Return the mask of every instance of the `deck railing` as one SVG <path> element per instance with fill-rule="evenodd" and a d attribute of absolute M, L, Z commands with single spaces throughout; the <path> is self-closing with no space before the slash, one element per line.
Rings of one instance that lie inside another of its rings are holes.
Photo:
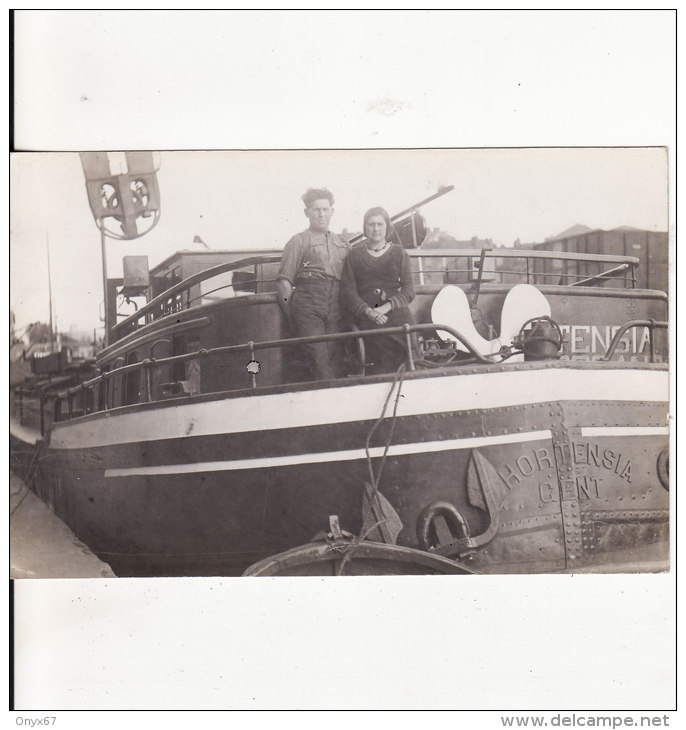
<path fill-rule="evenodd" d="M 226 273 L 249 267 L 256 267 L 261 264 L 278 262 L 281 256 L 267 255 L 251 257 L 225 263 L 206 269 L 179 282 L 163 292 L 112 328 L 113 339 L 117 340 L 160 317 L 189 308 L 198 297 L 190 298 L 190 292 L 191 288 L 217 276 Z M 249 281 L 231 283 L 218 287 L 213 292 L 226 288 L 236 288 L 257 282 L 257 276 Z"/>
<path fill-rule="evenodd" d="M 206 349 L 202 348 L 196 351 L 162 358 L 149 358 L 110 370 L 56 395 L 55 406 L 55 421 L 65 420 L 61 405 L 66 400 L 68 419 L 87 413 L 109 410 L 112 406 L 110 384 L 115 377 L 143 369 L 145 375 L 147 402 L 162 401 L 168 398 L 152 399 L 152 375 L 156 368 L 240 352 L 247 352 L 251 361 L 255 359 L 255 353 L 263 349 L 295 347 L 306 344 L 355 340 L 393 335 L 403 335 L 407 354 L 407 363 L 410 370 L 416 369 L 413 352 L 413 333 L 442 331 L 447 332 L 464 345 L 468 351 L 466 360 L 461 360 L 462 365 L 468 362 L 493 363 L 492 358 L 481 355 L 463 335 L 448 325 L 426 323 L 371 330 L 359 330 L 330 334 L 255 342 L 249 342 Z M 95 388 L 102 388 L 100 401 L 103 407 L 93 408 L 94 394 Z M 258 388 L 258 375 L 250 372 L 250 388 Z M 75 406 L 76 398 L 80 402 Z"/>
<path fill-rule="evenodd" d="M 614 353 L 622 338 L 628 330 L 638 327 L 646 327 L 650 329 L 651 335 L 649 339 L 650 349 L 650 353 L 651 363 L 655 358 L 655 347 L 653 334 L 653 329 L 657 328 L 668 329 L 668 322 L 650 319 L 648 320 L 634 320 L 627 322 L 618 329 L 608 347 L 605 354 L 601 360 L 608 361 L 613 357 Z"/>
<path fill-rule="evenodd" d="M 587 254 L 531 249 L 428 249 L 411 251 L 411 256 L 419 259 L 417 271 L 419 283 L 423 285 L 426 274 L 460 275 L 466 279 L 463 283 L 472 283 L 478 288 L 482 282 L 491 282 L 506 275 L 518 277 L 522 283 L 535 284 L 554 284 L 566 286 L 597 285 L 606 280 L 620 280 L 625 288 L 636 288 L 635 268 L 640 264 L 637 257 Z M 443 259 L 445 264 L 439 268 L 425 266 L 425 259 Z M 468 264 L 465 268 L 452 265 L 456 259 L 467 259 Z M 513 265 L 517 261 L 521 262 L 519 267 Z"/>
<path fill-rule="evenodd" d="M 432 336 L 437 332 L 447 332 L 467 349 L 464 359 L 452 364 L 461 365 L 472 363 L 494 364 L 497 353 L 489 356 L 482 355 L 463 334 L 448 325 L 427 323 L 368 330 L 358 330 L 324 335 L 290 338 L 256 342 L 249 342 L 206 349 L 202 348 L 196 351 L 162 358 L 149 358 L 113 369 L 55 395 L 54 421 L 66 420 L 61 404 L 66 400 L 68 419 L 88 413 L 104 411 L 113 408 L 111 384 L 115 377 L 128 373 L 144 370 L 146 386 L 146 402 L 164 401 L 169 398 L 152 398 L 152 378 L 155 368 L 239 352 L 246 352 L 251 361 L 255 360 L 257 351 L 273 348 L 285 348 L 320 342 L 348 341 L 393 335 L 403 335 L 406 349 L 408 370 L 415 370 L 413 333 L 429 332 Z M 668 327 L 667 322 L 652 320 L 633 320 L 620 327 L 601 360 L 606 361 L 611 359 L 620 340 L 629 329 L 641 326 L 650 328 L 650 346 L 651 363 L 655 360 L 653 329 Z M 258 388 L 258 375 L 253 371 L 250 375 L 250 389 Z M 95 405 L 94 388 L 102 388 L 97 409 Z M 46 422 L 43 411 L 45 401 L 41 399 L 41 426 Z M 79 400 L 75 407 L 75 399 Z"/>
<path fill-rule="evenodd" d="M 566 286 L 596 285 L 610 279 L 621 280 L 625 287 L 634 288 L 636 283 L 635 268 L 639 262 L 636 257 L 581 254 L 538 250 L 506 249 L 416 249 L 407 251 L 414 261 L 416 284 L 423 285 L 428 274 L 440 275 L 442 283 L 451 283 L 451 277 L 463 277 L 462 283 L 479 286 L 487 281 L 486 274 L 501 278 L 505 275 L 521 278 L 521 283 L 538 284 L 556 284 Z M 281 257 L 277 255 L 261 255 L 220 264 L 193 275 L 174 285 L 113 327 L 113 342 L 163 316 L 187 309 L 211 294 L 228 289 L 248 295 L 255 293 L 244 289 L 261 284 L 275 284 L 275 279 L 258 277 L 258 266 L 278 263 Z M 208 291 L 191 296 L 191 289 L 215 277 L 253 266 L 253 274 L 250 279 L 222 284 Z M 593 266 L 597 271 L 570 272 L 569 265 L 588 267 Z M 485 273 L 486 261 L 502 259 L 502 263 Z M 448 265 L 447 260 L 463 259 L 467 261 L 466 267 Z M 556 262 L 562 267 L 553 271 L 539 270 L 547 266 L 547 262 Z M 440 267 L 425 264 L 441 258 L 447 263 Z M 522 260 L 522 268 L 512 268 L 510 261 Z"/>

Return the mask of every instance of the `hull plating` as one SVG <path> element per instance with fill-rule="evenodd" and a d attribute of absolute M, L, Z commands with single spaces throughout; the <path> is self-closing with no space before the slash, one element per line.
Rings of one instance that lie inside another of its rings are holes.
<path fill-rule="evenodd" d="M 37 490 L 83 541 L 120 575 L 238 575 L 255 561 L 306 543 L 327 526 L 329 515 L 338 515 L 342 529 L 356 534 L 361 530 L 364 484 L 369 478 L 369 463 L 378 472 L 387 444 L 389 449 L 378 486 L 403 523 L 396 543 L 410 548 L 421 547 L 416 528 L 420 513 L 432 504 L 449 503 L 463 516 L 475 544 L 459 554 L 465 564 L 488 573 L 660 569 L 668 567 L 668 492 L 658 476 L 657 459 L 667 446 L 667 371 L 663 368 L 553 364 L 412 373 L 401 383 L 396 420 L 391 419 L 393 399 L 371 442 L 368 462 L 364 444 L 391 388 L 390 380 L 344 382 L 336 387 L 312 387 L 267 393 L 221 394 L 124 408 L 55 425 L 38 473 Z M 441 548 L 441 530 L 431 531 L 432 546 Z"/>

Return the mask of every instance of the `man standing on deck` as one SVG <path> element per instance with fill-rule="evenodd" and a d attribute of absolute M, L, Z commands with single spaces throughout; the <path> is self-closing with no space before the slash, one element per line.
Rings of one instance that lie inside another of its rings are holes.
<path fill-rule="evenodd" d="M 308 229 L 292 237 L 285 246 L 277 279 L 277 289 L 280 304 L 289 322 L 294 335 L 300 337 L 335 333 L 341 331 L 342 313 L 339 302 L 340 283 L 344 262 L 349 249 L 349 243 L 340 236 L 329 231 L 334 201 L 333 195 L 327 189 L 309 189 L 302 197 L 305 207 L 304 213 L 310 222 Z M 322 342 L 305 345 L 303 349 L 313 379 L 322 380 L 335 378 L 340 368 L 335 354 L 340 349 L 333 343 Z"/>

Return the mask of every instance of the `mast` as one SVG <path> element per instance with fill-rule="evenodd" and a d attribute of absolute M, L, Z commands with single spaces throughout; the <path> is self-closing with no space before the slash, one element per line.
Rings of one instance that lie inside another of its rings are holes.
<path fill-rule="evenodd" d="M 54 354 L 54 339 L 53 316 L 52 285 L 51 287 L 51 272 L 49 246 L 49 235 L 46 230 L 46 247 L 47 253 L 48 275 L 49 301 L 49 316 L 50 338 L 50 352 Z"/>
<path fill-rule="evenodd" d="M 103 287 L 103 306 L 105 321 L 103 344 L 105 348 L 109 345 L 109 332 L 110 328 L 113 324 L 109 316 L 109 304 L 108 281 L 107 264 L 106 235 L 104 229 L 100 228 L 101 238 L 101 250 Z M 113 320 L 116 325 L 116 313 Z"/>

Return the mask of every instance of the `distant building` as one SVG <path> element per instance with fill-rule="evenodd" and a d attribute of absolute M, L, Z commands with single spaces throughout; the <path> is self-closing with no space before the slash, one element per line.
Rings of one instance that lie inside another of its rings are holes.
<path fill-rule="evenodd" d="M 421 247 L 423 249 L 471 249 L 498 248 L 493 243 L 492 239 L 481 239 L 475 236 L 468 240 L 459 240 L 455 238 L 438 228 L 434 228 L 428 232 L 425 240 Z"/>
<path fill-rule="evenodd" d="M 592 231 L 592 229 L 585 225 L 581 224 L 576 224 L 553 237 L 548 237 L 544 240 L 547 242 L 565 239 L 577 236 L 579 236 Z"/>
<path fill-rule="evenodd" d="M 354 237 L 362 235 L 361 232 L 357 232 L 349 231 L 345 228 L 343 228 L 340 234 L 346 241 L 350 241 Z"/>

